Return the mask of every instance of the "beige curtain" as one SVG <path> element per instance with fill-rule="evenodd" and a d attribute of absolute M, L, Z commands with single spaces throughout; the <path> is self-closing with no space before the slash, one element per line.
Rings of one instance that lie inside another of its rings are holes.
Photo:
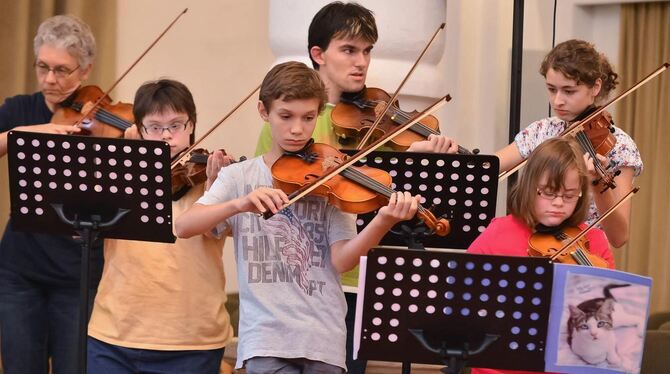
<path fill-rule="evenodd" d="M 116 30 L 116 0 L 21 0 L 19 1 L 0 1 L 1 24 L 0 29 L 0 48 L 3 52 L 0 62 L 0 76 L 2 80 L 0 87 L 0 102 L 4 102 L 5 98 L 19 94 L 36 92 L 37 88 L 36 79 L 32 65 L 34 60 L 33 41 L 37 28 L 44 19 L 57 14 L 72 14 L 81 18 L 90 26 L 97 41 L 97 54 L 94 64 L 94 69 L 87 83 L 98 85 L 105 91 L 115 80 Z M 0 235 L 4 232 L 5 224 L 8 218 L 10 206 L 7 179 L 7 158 L 0 158 Z"/>
<path fill-rule="evenodd" d="M 617 123 L 632 136 L 639 148 L 644 162 L 644 173 L 634 182 L 642 188 L 633 199 L 630 242 L 619 255 L 619 266 L 622 270 L 653 277 L 651 311 L 670 310 L 670 194 L 670 169 L 667 163 L 670 138 L 670 68 L 657 78 L 620 102 L 617 108 Z M 629 87 L 666 62 L 670 62 L 670 2 L 622 4 L 621 15 L 620 44 L 618 71 L 621 77 L 621 88 Z"/>

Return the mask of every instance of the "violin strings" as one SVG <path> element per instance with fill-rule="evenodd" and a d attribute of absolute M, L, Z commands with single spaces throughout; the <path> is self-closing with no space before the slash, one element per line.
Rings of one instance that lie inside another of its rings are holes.
<path fill-rule="evenodd" d="M 418 122 L 409 129 L 425 137 L 431 134 L 436 135 L 440 133 L 436 131 L 420 122 Z M 404 122 L 399 124 L 401 125 L 408 122 L 411 118 L 408 114 L 397 107 L 392 105 L 391 111 L 392 109 L 391 115 L 401 118 Z M 380 100 L 367 100 L 363 102 L 365 108 L 374 108 L 380 103 L 386 103 Z"/>
<path fill-rule="evenodd" d="M 112 123 L 118 128 L 122 130 L 129 128 L 132 124 L 124 119 L 120 117 L 119 117 L 103 108 L 100 108 L 97 113 L 98 113 L 105 118 L 106 122 L 110 123 L 114 122 Z"/>
<path fill-rule="evenodd" d="M 440 135 L 439 131 L 434 130 L 426 125 L 420 122 L 418 122 L 409 129 L 426 138 L 430 135 Z M 408 122 L 411 118 L 408 114 L 395 106 L 392 106 L 392 114 L 400 118 L 403 122 L 397 121 L 401 125 Z M 374 108 L 380 103 L 386 103 L 380 100 L 366 100 L 362 102 L 364 108 Z M 458 154 L 473 154 L 470 150 L 459 145 L 458 148 Z"/>
<path fill-rule="evenodd" d="M 593 265 L 581 248 L 577 246 L 574 252 L 570 252 L 572 256 L 579 265 L 588 266 L 593 266 Z M 558 236 L 559 240 L 563 241 L 571 239 L 566 233 L 562 232 Z M 551 259 L 555 259 L 560 253 L 556 253 Z"/>
<path fill-rule="evenodd" d="M 606 172 L 604 168 L 597 158 L 597 154 L 592 144 L 583 131 L 579 131 L 575 136 L 579 144 L 585 152 L 589 153 L 593 160 L 594 166 L 601 177 L 606 177 Z M 609 178 L 606 179 L 609 180 Z"/>
<path fill-rule="evenodd" d="M 100 120 L 113 126 L 120 130 L 124 130 L 133 125 L 124 119 L 117 116 L 103 108 L 98 108 L 95 114 L 95 118 Z M 81 103 L 72 104 L 72 108 L 77 111 L 80 112 L 83 106 Z"/>
<path fill-rule="evenodd" d="M 359 170 L 350 168 L 345 170 L 342 175 L 359 183 L 365 187 L 369 188 L 374 191 L 383 194 L 388 198 L 390 198 L 391 194 L 399 191 L 397 191 L 368 176 Z M 421 205 L 418 206 L 418 211 L 423 212 L 425 211 L 425 208 Z"/>

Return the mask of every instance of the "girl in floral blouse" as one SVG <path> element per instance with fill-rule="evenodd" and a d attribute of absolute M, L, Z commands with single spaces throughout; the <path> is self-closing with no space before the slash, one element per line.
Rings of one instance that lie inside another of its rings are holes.
<path fill-rule="evenodd" d="M 606 56 L 596 51 L 593 45 L 585 41 L 572 39 L 559 44 L 546 56 L 541 65 L 540 72 L 545 78 L 548 97 L 555 116 L 534 122 L 518 134 L 513 142 L 496 153 L 500 160 L 501 172 L 510 169 L 528 157 L 537 146 L 546 140 L 558 136 L 573 120 L 590 107 L 603 104 L 612 90 L 616 87 L 618 75 L 614 71 Z M 643 165 L 636 145 L 630 136 L 615 126 L 616 145 L 601 162 L 606 163 L 612 162 L 614 169 L 622 171 L 615 179 L 618 188 L 601 192 L 603 185 L 592 186 L 592 199 L 587 222 L 591 222 L 598 218 L 600 212 L 606 211 L 632 188 L 633 178 L 641 173 Z M 630 220 L 631 203 L 628 201 L 602 221 L 602 227 L 613 247 L 620 247 L 628 241 Z"/>

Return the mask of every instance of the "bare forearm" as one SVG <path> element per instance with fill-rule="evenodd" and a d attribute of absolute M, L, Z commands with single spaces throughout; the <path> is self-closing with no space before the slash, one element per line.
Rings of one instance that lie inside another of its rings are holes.
<path fill-rule="evenodd" d="M 334 248 L 331 255 L 331 259 L 336 270 L 341 273 L 351 270 L 358 265 L 360 257 L 366 255 L 371 248 L 379 244 L 384 235 L 390 230 L 393 224 L 387 224 L 377 216 L 353 239 L 343 242 L 340 248 Z"/>
<path fill-rule="evenodd" d="M 5 133 L 0 133 L 0 157 L 2 157 L 6 155 L 7 151 L 7 132 L 3 132 Z"/>
<path fill-rule="evenodd" d="M 516 166 L 524 160 L 520 153 L 516 143 L 512 143 L 496 152 L 495 155 L 499 158 L 500 166 L 500 172 L 504 172 Z"/>
<path fill-rule="evenodd" d="M 175 231 L 178 237 L 183 238 L 188 238 L 208 232 L 218 224 L 234 215 L 240 213 L 236 206 L 235 199 L 221 204 L 209 205 L 195 204 L 185 212 L 178 217 L 175 223 Z"/>

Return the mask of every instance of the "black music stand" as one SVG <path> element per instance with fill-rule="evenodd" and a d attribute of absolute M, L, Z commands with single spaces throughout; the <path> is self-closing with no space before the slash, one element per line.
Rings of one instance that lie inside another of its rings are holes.
<path fill-rule="evenodd" d="M 464 365 L 502 369 L 543 371 L 545 366 L 545 347 L 552 289 L 553 266 L 547 259 L 538 258 L 475 255 L 429 251 L 386 249 L 373 249 L 362 263 L 359 284 L 356 336 L 360 338 L 359 356 L 372 359 L 432 364 L 445 364 L 444 373 L 459 373 Z"/>
<path fill-rule="evenodd" d="M 394 227 L 381 241 L 380 245 L 399 246 L 419 249 L 424 247 L 441 248 L 466 249 L 475 238 L 484 230 L 495 215 L 498 183 L 499 159 L 493 155 L 471 155 L 376 151 L 361 160 L 357 165 L 364 165 L 389 171 L 393 179 L 393 188 L 400 191 L 410 191 L 413 195 L 421 194 L 424 206 L 432 209 L 436 216 L 444 216 L 450 221 L 451 233 L 444 237 L 433 235 L 421 224 L 402 223 Z M 358 215 L 357 225 L 360 232 L 374 217 L 374 213 Z M 355 151 L 343 151 L 351 155 Z"/>
<path fill-rule="evenodd" d="M 76 236 L 82 239 L 79 330 L 79 373 L 86 373 L 87 338 L 90 254 L 92 244 L 98 237 L 173 243 L 170 162 L 170 146 L 164 142 L 102 138 L 10 131 L 8 135 L 8 156 L 11 203 L 11 216 L 14 230 Z"/>

